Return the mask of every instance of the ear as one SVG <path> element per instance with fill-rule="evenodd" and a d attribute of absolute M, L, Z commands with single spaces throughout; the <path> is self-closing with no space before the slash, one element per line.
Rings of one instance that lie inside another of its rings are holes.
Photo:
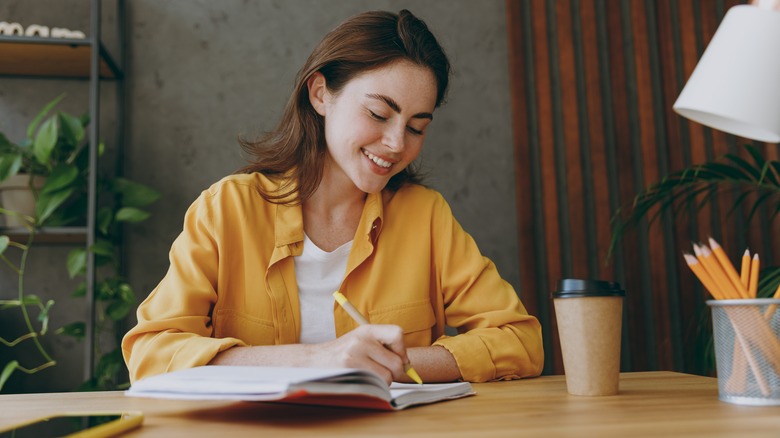
<path fill-rule="evenodd" d="M 324 75 L 319 71 L 312 74 L 307 81 L 310 103 L 317 113 L 324 117 L 326 114 L 326 100 L 329 94 L 326 85 L 326 81 Z"/>

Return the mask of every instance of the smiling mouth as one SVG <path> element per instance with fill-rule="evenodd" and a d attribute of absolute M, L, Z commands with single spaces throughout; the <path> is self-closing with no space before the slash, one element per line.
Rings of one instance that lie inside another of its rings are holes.
<path fill-rule="evenodd" d="M 393 163 L 389 162 L 378 157 L 365 150 L 363 150 L 364 155 L 372 161 L 378 166 L 383 168 L 387 168 L 391 167 Z"/>

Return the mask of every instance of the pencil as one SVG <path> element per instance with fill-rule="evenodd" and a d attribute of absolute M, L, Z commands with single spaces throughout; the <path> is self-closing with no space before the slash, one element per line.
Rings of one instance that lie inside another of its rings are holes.
<path fill-rule="evenodd" d="M 711 237 L 709 237 L 710 249 L 715 256 L 726 276 L 740 297 L 749 299 L 747 287 L 742 285 L 741 279 L 722 247 Z"/>
<path fill-rule="evenodd" d="M 721 299 L 723 298 L 709 274 L 706 271 L 703 266 L 695 256 L 684 253 L 683 255 L 689 267 L 700 281 L 707 291 L 716 299 Z"/>
<path fill-rule="evenodd" d="M 349 302 L 345 296 L 338 291 L 337 291 L 333 293 L 333 295 L 339 305 L 360 325 L 365 325 L 369 324 L 369 321 Z M 404 371 L 412 380 L 419 384 L 423 383 L 421 378 L 411 365 L 408 363 L 404 365 Z"/>
<path fill-rule="evenodd" d="M 768 307 L 766 311 L 765 310 L 764 318 L 769 321 L 772 317 L 778 306 L 777 304 L 773 304 L 769 306 Z M 777 289 L 772 297 L 772 298 L 776 299 L 780 298 L 780 286 L 779 284 Z"/>
<path fill-rule="evenodd" d="M 759 256 L 756 252 L 753 257 L 751 266 L 750 275 L 749 285 L 748 290 L 751 298 L 755 298 L 757 295 L 757 287 L 758 283 L 759 271 L 760 263 Z"/>
<path fill-rule="evenodd" d="M 745 288 L 749 290 L 750 265 L 750 259 L 751 261 L 750 253 L 749 249 L 746 249 L 742 257 L 741 269 L 740 274 L 740 278 L 741 282 Z"/>
<path fill-rule="evenodd" d="M 739 298 L 739 294 L 735 289 L 722 270 L 717 260 L 706 245 L 700 245 L 694 244 L 694 253 L 707 272 L 713 280 L 714 285 L 718 290 L 724 299 L 728 299 Z"/>

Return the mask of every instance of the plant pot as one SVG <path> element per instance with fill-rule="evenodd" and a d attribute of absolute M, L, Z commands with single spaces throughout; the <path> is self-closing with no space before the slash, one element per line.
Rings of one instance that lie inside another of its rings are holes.
<path fill-rule="evenodd" d="M 27 174 L 18 174 L 10 177 L 0 184 L 0 206 L 5 209 L 15 211 L 21 214 L 35 217 L 35 198 L 30 187 L 30 176 Z M 12 215 L 4 214 L 0 216 L 0 224 L 5 227 L 11 228 L 24 226 L 23 221 Z M 32 179 L 36 190 L 40 190 L 45 181 L 45 177 L 36 176 Z"/>

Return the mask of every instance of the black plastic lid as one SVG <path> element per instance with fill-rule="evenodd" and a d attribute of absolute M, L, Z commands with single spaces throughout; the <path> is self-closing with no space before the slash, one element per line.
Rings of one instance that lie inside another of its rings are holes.
<path fill-rule="evenodd" d="M 573 279 L 563 279 L 558 282 L 558 287 L 556 291 L 551 294 L 553 298 L 566 298 L 583 297 L 606 296 L 625 296 L 625 291 L 621 288 L 619 283 L 601 280 Z"/>

